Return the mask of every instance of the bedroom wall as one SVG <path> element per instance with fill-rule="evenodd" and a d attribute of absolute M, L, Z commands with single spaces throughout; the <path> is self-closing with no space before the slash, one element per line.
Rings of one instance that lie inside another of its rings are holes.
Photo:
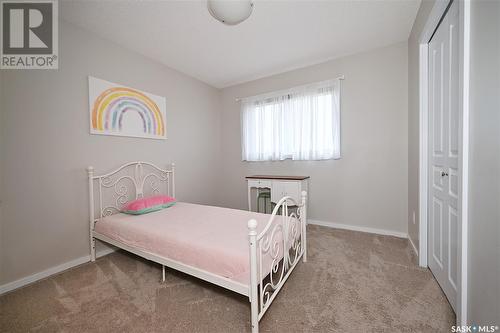
<path fill-rule="evenodd" d="M 418 252 L 419 246 L 419 224 L 418 226 L 419 217 L 419 122 L 419 39 L 435 2 L 434 0 L 422 1 L 411 31 L 408 42 L 408 215 L 407 220 L 409 237 Z"/>
<path fill-rule="evenodd" d="M 471 1 L 471 41 L 470 70 L 470 138 L 469 180 L 469 255 L 468 267 L 469 277 L 469 324 L 500 325 L 500 196 L 500 31 L 500 1 Z"/>
<path fill-rule="evenodd" d="M 407 137 L 407 42 L 397 44 L 364 53 L 341 58 L 317 65 L 304 68 L 223 89 L 222 94 L 223 110 L 222 121 L 222 176 L 221 203 L 227 207 L 247 209 L 246 175 L 261 174 L 311 175 L 308 217 L 312 219 L 349 225 L 355 227 L 366 227 L 407 234 Z M 343 73 L 346 79 L 342 82 L 341 141 L 342 158 L 338 160 L 313 161 L 241 162 L 240 109 L 235 99 L 336 77 Z"/>
<path fill-rule="evenodd" d="M 0 276 L 2 271 L 4 271 L 3 249 L 1 244 L 3 244 L 3 227 L 4 223 L 3 214 L 3 188 L 4 188 L 3 184 L 2 161 L 3 158 L 0 158 Z M 4 114 L 3 107 L 3 103 L 1 103 L 2 99 L 2 81 L 3 71 L 0 70 L 0 157 L 4 157 L 3 152 L 4 152 L 3 145 L 4 141 L 3 132 L 3 127 L 4 122 L 3 115 Z"/>
<path fill-rule="evenodd" d="M 0 169 L 4 181 L 1 188 L 0 198 L 4 221 L 0 249 L 1 258 L 0 285 L 88 255 L 88 201 L 86 167 L 93 164 L 97 172 L 105 172 L 127 161 L 136 160 L 151 161 L 163 166 L 173 161 L 177 166 L 176 184 L 178 199 L 198 203 L 217 204 L 214 192 L 220 157 L 220 91 L 194 79 L 98 37 L 65 22 L 61 22 L 59 27 L 60 35 L 60 70 L 17 70 L 1 71 L 1 101 L 2 115 L 0 131 L 2 140 Z M 87 75 L 126 85 L 166 97 L 167 101 L 167 141 L 90 135 L 89 128 Z"/>

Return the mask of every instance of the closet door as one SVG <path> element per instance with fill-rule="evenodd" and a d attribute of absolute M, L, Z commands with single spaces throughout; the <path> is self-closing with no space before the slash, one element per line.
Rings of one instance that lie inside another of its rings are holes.
<path fill-rule="evenodd" d="M 442 21 L 429 44 L 429 158 L 428 247 L 428 259 L 429 267 L 448 299 L 453 308 L 456 310 L 459 261 L 458 246 L 461 224 L 461 219 L 459 205 L 461 184 L 460 179 L 459 161 L 461 153 L 460 146 L 460 139 L 459 81 L 459 52 L 458 1 L 454 1 Z"/>

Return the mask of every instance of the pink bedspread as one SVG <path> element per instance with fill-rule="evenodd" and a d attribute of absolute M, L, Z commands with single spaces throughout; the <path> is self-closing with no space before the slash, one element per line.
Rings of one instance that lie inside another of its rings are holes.
<path fill-rule="evenodd" d="M 249 259 L 249 243 L 247 223 L 252 218 L 258 221 L 257 233 L 264 229 L 271 215 L 225 208 L 179 202 L 167 209 L 139 216 L 123 214 L 117 214 L 103 218 L 96 223 L 95 231 L 112 239 L 151 253 L 183 263 L 248 285 L 250 268 Z"/>

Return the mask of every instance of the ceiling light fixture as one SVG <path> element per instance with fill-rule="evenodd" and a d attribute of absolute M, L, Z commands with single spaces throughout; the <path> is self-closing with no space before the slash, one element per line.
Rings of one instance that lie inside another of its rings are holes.
<path fill-rule="evenodd" d="M 214 18 L 223 23 L 227 25 L 235 25 L 240 23 L 247 19 L 251 15 L 253 8 L 253 0 L 207 0 L 207 7 L 209 12 Z"/>

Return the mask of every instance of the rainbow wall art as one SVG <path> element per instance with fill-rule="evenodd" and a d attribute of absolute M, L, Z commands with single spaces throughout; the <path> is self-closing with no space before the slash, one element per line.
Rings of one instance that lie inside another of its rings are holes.
<path fill-rule="evenodd" d="M 91 134 L 111 135 L 137 137 L 159 139 L 166 139 L 166 126 L 165 122 L 166 112 L 166 102 L 165 98 L 123 86 L 89 76 L 89 88 L 90 130 Z"/>

